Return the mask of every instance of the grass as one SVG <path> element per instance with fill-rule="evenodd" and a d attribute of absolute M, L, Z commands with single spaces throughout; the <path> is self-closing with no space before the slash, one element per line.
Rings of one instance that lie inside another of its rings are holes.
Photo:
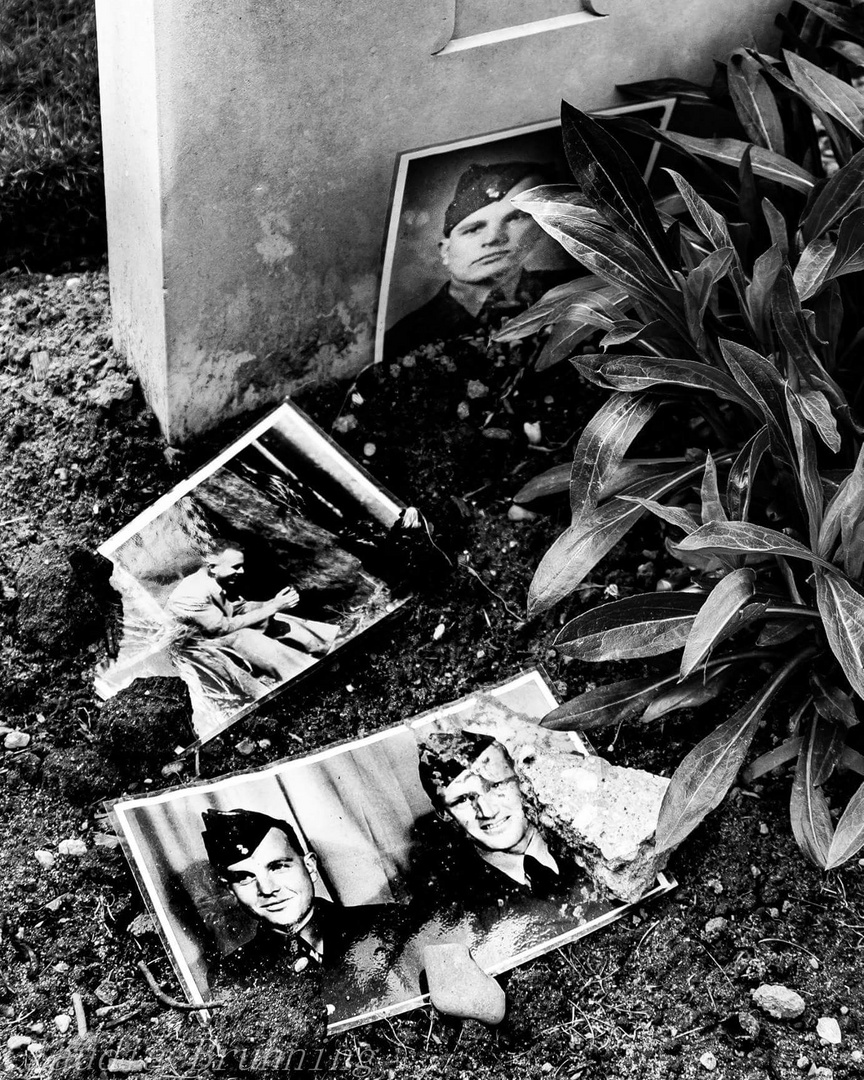
<path fill-rule="evenodd" d="M 30 269 L 52 269 L 66 261 L 105 250 L 105 230 L 94 0 L 5 0 L 0 7 L 0 269 L 18 263 Z"/>

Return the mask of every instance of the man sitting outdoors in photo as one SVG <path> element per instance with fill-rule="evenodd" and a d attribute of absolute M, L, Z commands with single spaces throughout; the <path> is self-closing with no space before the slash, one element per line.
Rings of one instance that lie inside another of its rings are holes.
<path fill-rule="evenodd" d="M 444 217 L 443 235 L 439 243 L 440 258 L 449 278 L 432 299 L 400 320 L 385 334 L 384 355 L 386 360 L 394 360 L 426 344 L 497 329 L 503 320 L 528 308 L 548 290 L 572 277 L 572 270 L 527 270 L 524 265 L 543 233 L 532 217 L 510 204 L 513 197 L 549 181 L 547 166 L 529 162 L 513 162 L 490 165 L 472 164 L 461 175 Z"/>
<path fill-rule="evenodd" d="M 248 601 L 239 596 L 239 584 L 243 577 L 245 557 L 239 548 L 225 544 L 217 544 L 206 554 L 204 565 L 179 583 L 167 599 L 166 610 L 172 620 L 186 631 L 185 642 L 193 644 L 202 640 L 213 642 L 231 650 L 250 665 L 256 675 L 265 675 L 279 682 L 286 682 L 316 662 L 314 657 L 326 654 L 338 633 L 338 627 L 327 623 L 309 621 L 284 615 L 299 603 L 298 591 L 292 587 L 283 588 L 269 601 Z M 284 641 L 268 635 L 267 630 L 275 630 Z"/>

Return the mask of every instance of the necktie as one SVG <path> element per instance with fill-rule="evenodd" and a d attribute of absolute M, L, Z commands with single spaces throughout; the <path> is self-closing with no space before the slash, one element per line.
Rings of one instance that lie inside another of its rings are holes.
<path fill-rule="evenodd" d="M 544 898 L 560 889 L 561 881 L 559 874 L 530 855 L 525 855 L 523 862 L 523 868 L 531 893 Z"/>

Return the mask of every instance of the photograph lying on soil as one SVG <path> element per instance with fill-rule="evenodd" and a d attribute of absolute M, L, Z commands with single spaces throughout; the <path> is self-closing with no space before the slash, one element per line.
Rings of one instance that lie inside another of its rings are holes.
<path fill-rule="evenodd" d="M 396 359 L 432 342 L 453 340 L 464 335 L 484 335 L 498 328 L 503 320 L 524 311 L 550 289 L 573 279 L 581 268 L 529 215 L 512 206 L 510 199 L 532 188 L 553 184 L 574 184 L 564 156 L 560 121 L 553 120 L 402 153 L 397 161 L 385 247 L 376 331 L 375 361 Z M 672 98 L 604 110 L 599 116 L 636 116 L 665 131 L 675 102 Z M 626 132 L 616 132 L 616 137 L 649 181 L 660 145 Z"/>
<path fill-rule="evenodd" d="M 112 819 L 147 904 L 155 916 L 173 964 L 191 1001 L 197 1004 L 235 992 L 269 996 L 299 979 L 317 980 L 333 1032 L 416 1008 L 429 1000 L 423 949 L 440 943 L 464 943 L 482 970 L 495 975 L 591 932 L 621 916 L 631 906 L 609 897 L 579 861 L 579 854 L 543 825 L 543 806 L 531 804 L 518 777 L 519 761 L 554 741 L 569 762 L 584 760 L 588 749 L 576 734 L 547 731 L 537 722 L 558 704 L 549 684 L 536 668 L 501 684 L 362 739 L 296 759 L 111 805 Z M 661 875 L 648 897 L 666 891 L 672 884 Z"/>
<path fill-rule="evenodd" d="M 98 550 L 113 563 L 112 585 L 122 598 L 121 631 L 114 656 L 101 663 L 96 674 L 96 691 L 106 699 L 142 676 L 180 675 L 190 689 L 197 740 L 208 741 L 268 697 L 310 672 L 322 659 L 392 613 L 406 601 L 394 596 L 394 576 L 398 571 L 393 532 L 406 508 L 377 484 L 291 403 L 284 403 L 211 462 L 152 505 Z"/>

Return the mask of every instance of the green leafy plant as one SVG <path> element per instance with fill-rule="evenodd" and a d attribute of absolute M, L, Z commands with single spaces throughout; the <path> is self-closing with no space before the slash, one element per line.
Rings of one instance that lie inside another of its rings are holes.
<path fill-rule="evenodd" d="M 680 154 L 681 168 L 669 170 L 675 192 L 658 209 L 635 167 L 604 124 L 565 104 L 561 113 L 565 151 L 578 187 L 538 187 L 516 201 L 588 271 L 503 327 L 500 338 L 511 341 L 551 325 L 540 367 L 569 358 L 584 378 L 612 394 L 582 432 L 567 476 L 560 467 L 532 481 L 516 500 L 568 489 L 573 520 L 542 559 L 529 589 L 529 613 L 543 612 L 572 594 L 640 517 L 652 513 L 665 524 L 668 550 L 689 569 L 694 584 L 686 591 L 631 596 L 582 613 L 561 628 L 555 643 L 563 653 L 589 662 L 645 659 L 680 651 L 680 659 L 655 674 L 602 686 L 564 704 L 543 721 L 549 726 L 593 731 L 640 716 L 645 723 L 716 698 L 731 681 L 756 686 L 748 700 L 689 753 L 674 772 L 660 814 L 656 841 L 660 850 L 676 847 L 723 799 L 741 769 L 763 718 L 788 719 L 783 742 L 748 766 L 749 778 L 797 759 L 790 804 L 792 828 L 801 850 L 821 867 L 836 868 L 864 846 L 864 785 L 854 793 L 835 827 L 824 786 L 838 767 L 864 773 L 864 760 L 848 743 L 864 693 L 864 430 L 855 415 L 862 390 L 860 316 L 864 261 L 864 96 L 850 79 L 864 59 L 864 6 L 805 0 L 805 16 L 785 26 L 789 45 L 780 58 L 738 48 L 721 73 L 720 89 L 683 88 L 710 120 L 725 112 L 726 131 L 737 121 L 739 137 L 706 138 L 670 132 L 661 139 Z M 691 414 L 684 431 L 704 431 L 703 445 L 654 462 L 625 456 L 637 438 L 645 441 L 668 409 Z M 600 330 L 599 352 L 576 353 L 577 346 Z"/>

